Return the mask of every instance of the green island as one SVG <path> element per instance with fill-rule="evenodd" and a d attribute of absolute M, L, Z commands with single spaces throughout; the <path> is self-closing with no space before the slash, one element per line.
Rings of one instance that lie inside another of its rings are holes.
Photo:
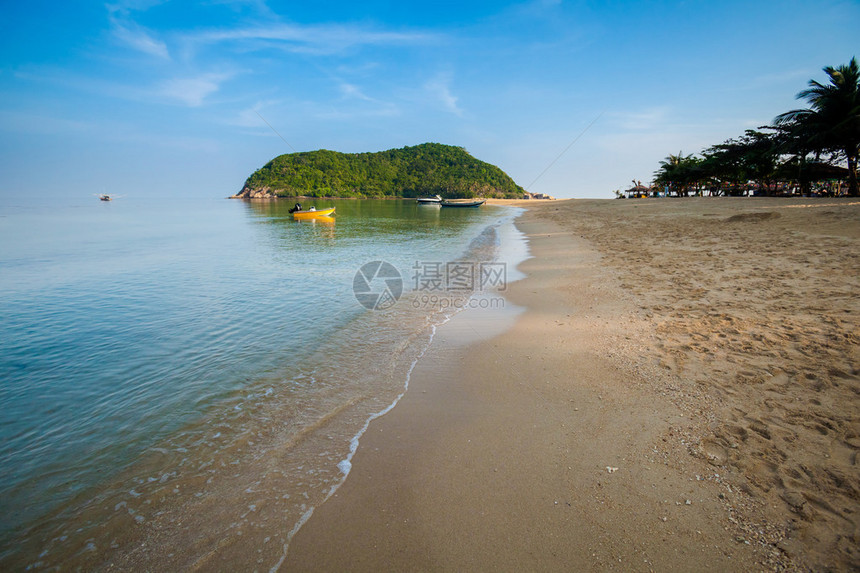
<path fill-rule="evenodd" d="M 271 160 L 248 177 L 241 191 L 233 198 L 299 197 L 329 197 L 360 198 L 413 197 L 438 194 L 444 198 L 522 198 L 526 192 L 498 167 L 475 158 L 462 147 L 433 143 L 423 144 L 379 152 L 357 153 L 343 153 L 327 150 L 294 153 L 281 155 Z"/>

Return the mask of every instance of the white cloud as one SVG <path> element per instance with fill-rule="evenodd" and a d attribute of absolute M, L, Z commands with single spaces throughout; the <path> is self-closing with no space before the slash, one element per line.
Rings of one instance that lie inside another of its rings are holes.
<path fill-rule="evenodd" d="M 165 81 L 157 91 L 160 96 L 178 101 L 192 107 L 196 107 L 202 105 L 206 97 L 219 90 L 222 83 L 233 76 L 229 74 L 217 74 L 211 73 L 194 77 L 176 78 Z"/>
<path fill-rule="evenodd" d="M 352 25 L 338 24 L 303 26 L 291 24 L 213 30 L 199 33 L 188 34 L 183 40 L 191 47 L 201 44 L 210 44 L 226 42 L 241 43 L 244 47 L 277 48 L 289 51 L 316 54 L 330 54 L 369 45 L 399 45 L 422 44 L 438 40 L 438 35 L 419 32 L 393 32 Z"/>
<path fill-rule="evenodd" d="M 170 59 L 170 55 L 167 47 L 165 43 L 153 37 L 150 32 L 139 26 L 133 23 L 124 23 L 111 17 L 112 31 L 113 35 L 121 42 L 132 49 L 164 59 Z"/>
<path fill-rule="evenodd" d="M 344 96 L 348 98 L 353 98 L 358 99 L 369 102 L 376 102 L 377 100 L 368 96 L 358 87 L 353 84 L 345 83 L 341 83 L 339 87 Z"/>
<path fill-rule="evenodd" d="M 433 101 L 438 102 L 447 111 L 459 116 L 463 116 L 463 111 L 458 105 L 458 99 L 451 91 L 450 86 L 451 80 L 449 75 L 441 74 L 424 84 L 424 89 Z"/>

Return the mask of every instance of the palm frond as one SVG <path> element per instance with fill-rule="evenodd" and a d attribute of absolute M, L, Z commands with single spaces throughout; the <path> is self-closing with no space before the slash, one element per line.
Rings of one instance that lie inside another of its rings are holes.
<path fill-rule="evenodd" d="M 792 110 L 779 115 L 774 119 L 774 123 L 779 126 L 783 126 L 793 122 L 801 120 L 814 112 L 808 109 L 795 109 L 797 110 Z"/>

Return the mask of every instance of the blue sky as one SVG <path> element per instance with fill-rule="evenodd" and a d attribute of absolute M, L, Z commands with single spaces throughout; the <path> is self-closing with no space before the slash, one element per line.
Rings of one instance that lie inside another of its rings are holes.
<path fill-rule="evenodd" d="M 844 64 L 860 52 L 860 3 L 841 1 L 604 2 L 532 1 L 448 1 L 278 2 L 215 0 L 194 3 L 148 0 L 123 0 L 107 3 L 0 0 L 0 193 L 84 196 L 97 192 L 160 196 L 226 196 L 240 189 L 246 176 L 278 154 L 324 148 L 345 152 L 376 151 L 427 142 L 461 145 L 477 158 L 498 165 L 528 190 L 564 197 L 608 197 L 634 179 L 649 181 L 660 160 L 670 153 L 691 153 L 771 121 L 775 115 L 802 105 L 793 98 L 812 77 L 824 81 L 823 66 Z"/>

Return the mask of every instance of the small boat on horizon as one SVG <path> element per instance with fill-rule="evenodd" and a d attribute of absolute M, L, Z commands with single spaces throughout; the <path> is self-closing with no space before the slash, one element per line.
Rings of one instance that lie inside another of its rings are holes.
<path fill-rule="evenodd" d="M 442 198 L 438 194 L 433 197 L 417 197 L 417 203 L 427 205 L 437 205 L 442 203 Z"/>
<path fill-rule="evenodd" d="M 485 198 L 480 200 L 468 201 L 457 201 L 441 200 L 441 206 L 446 207 L 478 207 L 486 202 Z"/>
<path fill-rule="evenodd" d="M 112 201 L 112 197 L 110 195 L 106 194 L 102 194 L 98 196 L 101 201 Z"/>

